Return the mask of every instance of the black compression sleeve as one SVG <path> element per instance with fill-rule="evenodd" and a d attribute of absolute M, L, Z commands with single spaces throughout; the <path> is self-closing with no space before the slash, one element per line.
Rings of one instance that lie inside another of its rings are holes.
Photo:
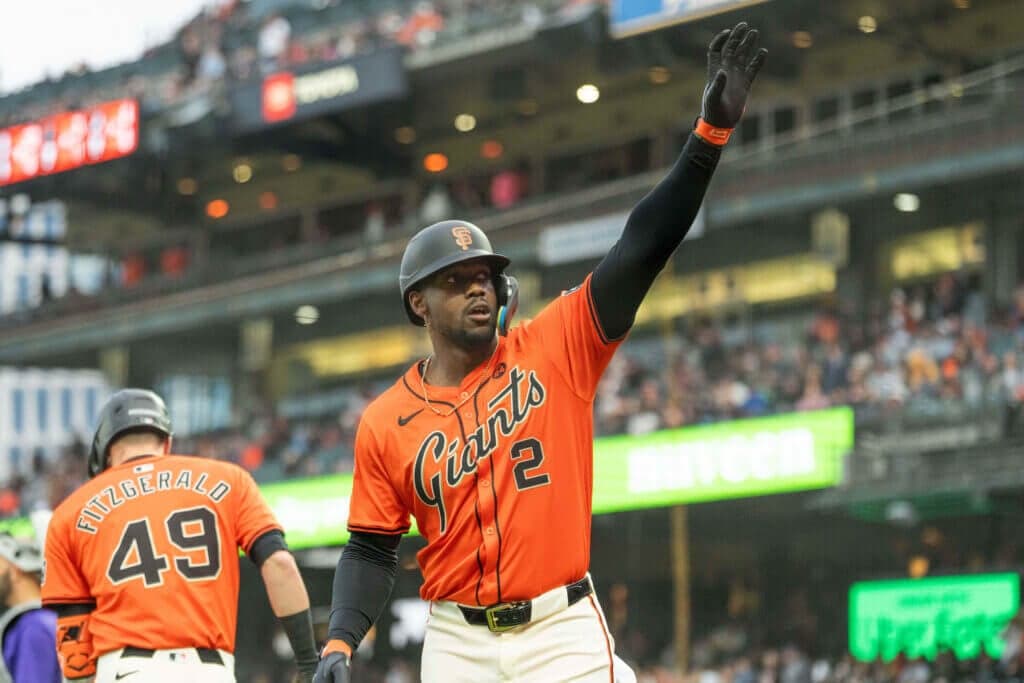
<path fill-rule="evenodd" d="M 721 149 L 710 145 L 691 133 L 677 162 L 665 178 L 633 208 L 621 237 L 595 269 L 591 281 L 591 290 L 596 311 L 606 337 L 613 340 L 621 338 L 631 327 L 640 304 L 658 274 L 685 236 L 696 216 L 721 154 Z"/>
<path fill-rule="evenodd" d="M 398 561 L 397 549 L 401 536 L 353 532 L 350 541 L 344 549 L 336 570 L 333 587 L 332 607 L 329 624 L 328 639 L 339 639 L 349 644 L 354 651 L 379 616 L 389 597 L 394 584 Z"/>
<path fill-rule="evenodd" d="M 300 672 L 314 672 L 319 658 L 314 637 L 312 618 L 310 609 L 306 609 L 299 612 L 279 619 L 292 647 L 297 666 Z"/>
<path fill-rule="evenodd" d="M 282 531 L 276 529 L 267 532 L 257 538 L 250 546 L 246 554 L 257 567 L 262 567 L 263 563 L 273 554 L 279 550 L 288 550 Z"/>

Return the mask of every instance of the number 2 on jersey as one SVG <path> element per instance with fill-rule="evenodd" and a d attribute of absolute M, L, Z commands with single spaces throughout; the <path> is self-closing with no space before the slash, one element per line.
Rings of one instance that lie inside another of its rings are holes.
<path fill-rule="evenodd" d="M 510 450 L 511 457 L 516 463 L 513 468 L 517 489 L 521 491 L 531 488 L 548 484 L 550 480 L 548 473 L 530 473 L 542 465 L 544 458 L 542 444 L 535 438 L 528 438 L 515 443 Z M 527 459 L 522 459 L 526 454 L 531 456 Z"/>
<path fill-rule="evenodd" d="M 215 513 L 207 507 L 201 506 L 172 512 L 164 521 L 168 539 L 172 545 L 183 553 L 174 557 L 174 566 L 177 572 L 188 580 L 200 580 L 216 578 L 220 571 L 220 538 Z M 169 568 L 166 554 L 157 554 L 148 519 L 144 518 L 128 523 L 125 527 L 121 539 L 112 557 L 107 573 L 109 580 L 116 585 L 141 576 L 146 587 L 161 585 L 163 575 Z M 187 553 L 202 551 L 206 557 L 194 563 L 195 556 Z"/>

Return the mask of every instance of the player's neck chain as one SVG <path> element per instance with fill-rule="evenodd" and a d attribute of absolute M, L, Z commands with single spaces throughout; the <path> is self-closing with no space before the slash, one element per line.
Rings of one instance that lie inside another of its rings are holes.
<path fill-rule="evenodd" d="M 434 406 L 430 401 L 425 380 L 426 373 L 433 356 L 428 356 L 424 361 L 422 371 L 420 375 L 422 393 L 426 406 L 436 414 L 443 417 L 447 417 L 453 414 L 475 394 L 486 380 L 490 377 L 494 360 L 497 356 L 496 352 L 492 354 L 486 369 L 481 375 L 481 378 L 473 392 L 463 392 L 463 397 L 452 407 L 446 411 L 440 409 Z"/>

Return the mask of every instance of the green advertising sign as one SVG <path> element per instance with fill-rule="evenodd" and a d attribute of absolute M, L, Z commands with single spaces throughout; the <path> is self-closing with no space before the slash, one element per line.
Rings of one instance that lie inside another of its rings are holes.
<path fill-rule="evenodd" d="M 596 439 L 593 508 L 598 513 L 745 497 L 830 487 L 840 482 L 843 459 L 852 450 L 854 439 L 853 411 L 846 406 L 813 412 L 797 413 L 666 430 L 640 437 L 626 435 Z"/>
<path fill-rule="evenodd" d="M 918 579 L 861 582 L 853 585 L 849 593 L 849 648 L 854 657 L 862 661 L 873 661 L 880 657 L 889 662 L 902 653 L 908 657 L 934 659 L 939 652 L 949 649 L 960 660 L 978 656 L 982 646 L 992 658 L 999 658 L 1005 645 L 1001 635 L 1008 622 L 1016 615 L 1020 603 L 1018 574 L 1007 573 Z"/>
<path fill-rule="evenodd" d="M 349 535 L 346 527 L 352 484 L 352 474 L 343 474 L 277 482 L 259 486 L 286 533 L 289 546 L 295 549 L 337 545 L 347 542 Z M 416 533 L 415 522 L 411 533 Z"/>
<path fill-rule="evenodd" d="M 620 436 L 600 438 L 595 441 L 593 511 L 598 514 L 610 512 L 822 488 L 836 485 L 841 477 L 842 461 L 853 445 L 853 411 L 842 407 L 814 412 L 798 413 L 666 430 L 643 436 Z M 331 475 L 263 484 L 261 489 L 287 533 L 289 545 L 296 549 L 343 544 L 349 539 L 346 526 L 353 475 Z"/>

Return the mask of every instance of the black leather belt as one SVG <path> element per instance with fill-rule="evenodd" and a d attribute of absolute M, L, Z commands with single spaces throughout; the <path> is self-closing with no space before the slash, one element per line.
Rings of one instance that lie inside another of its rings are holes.
<path fill-rule="evenodd" d="M 488 627 L 493 632 L 500 632 L 530 623 L 532 615 L 532 601 L 519 601 L 517 602 L 501 603 L 484 608 L 477 608 L 462 606 L 458 606 L 468 624 Z M 592 585 L 588 577 L 584 578 L 565 587 L 568 599 L 568 606 L 572 605 L 591 594 L 593 590 Z"/>
<path fill-rule="evenodd" d="M 223 659 L 219 651 L 215 649 L 203 648 L 180 648 L 183 649 L 194 649 L 196 652 L 200 661 L 207 664 L 225 665 Z M 121 654 L 121 658 L 131 657 L 146 658 L 152 658 L 155 654 L 155 650 L 132 647 L 124 647 Z"/>

